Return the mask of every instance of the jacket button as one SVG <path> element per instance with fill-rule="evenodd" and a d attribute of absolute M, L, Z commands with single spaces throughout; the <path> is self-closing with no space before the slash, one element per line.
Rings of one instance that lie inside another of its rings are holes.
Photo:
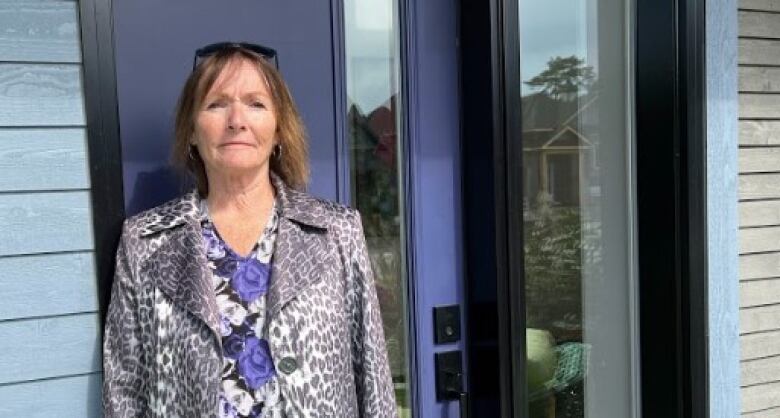
<path fill-rule="evenodd" d="M 285 374 L 288 375 L 295 371 L 298 367 L 295 358 L 291 357 L 283 357 L 278 363 L 278 369 Z"/>

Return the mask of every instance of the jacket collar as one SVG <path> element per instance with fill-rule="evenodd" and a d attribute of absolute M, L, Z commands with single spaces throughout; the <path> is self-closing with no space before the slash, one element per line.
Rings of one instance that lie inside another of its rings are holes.
<path fill-rule="evenodd" d="M 196 188 L 187 193 L 158 207 L 153 210 L 141 215 L 141 226 L 140 233 L 142 237 L 148 236 L 192 222 L 198 222 L 201 216 L 199 207 L 200 196 Z M 281 217 L 286 218 L 300 224 L 326 230 L 328 227 L 322 202 L 318 199 L 305 193 L 291 188 L 278 176 L 271 172 L 271 182 L 275 189 Z"/>
<path fill-rule="evenodd" d="M 219 311 L 212 288 L 211 273 L 207 265 L 206 253 L 201 241 L 199 194 L 194 190 L 181 197 L 140 215 L 141 236 L 151 237 L 164 231 L 163 239 L 153 254 L 147 258 L 141 268 L 146 277 L 153 277 L 156 285 L 178 305 L 182 306 L 208 325 L 219 342 Z M 275 187 L 281 216 L 279 226 L 271 274 L 272 278 L 267 297 L 268 321 L 272 320 L 285 304 L 294 298 L 303 290 L 326 275 L 332 275 L 338 263 L 335 252 L 321 251 L 327 247 L 328 211 L 326 203 L 304 193 L 288 188 L 281 179 L 273 175 L 272 180 Z"/>

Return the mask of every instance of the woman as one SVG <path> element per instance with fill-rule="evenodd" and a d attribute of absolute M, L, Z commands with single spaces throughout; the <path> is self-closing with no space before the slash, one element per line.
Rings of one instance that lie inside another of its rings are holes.
<path fill-rule="evenodd" d="M 397 415 L 378 304 L 359 214 L 343 206 L 315 198 L 300 191 L 308 179 L 307 154 L 303 126 L 287 88 L 276 69 L 268 62 L 274 50 L 252 44 L 215 44 L 198 50 L 195 67 L 181 93 L 176 116 L 174 159 L 195 177 L 197 190 L 124 221 L 104 338 L 104 408 L 106 417 L 152 416 L 157 417 L 316 417 L 384 417 Z"/>

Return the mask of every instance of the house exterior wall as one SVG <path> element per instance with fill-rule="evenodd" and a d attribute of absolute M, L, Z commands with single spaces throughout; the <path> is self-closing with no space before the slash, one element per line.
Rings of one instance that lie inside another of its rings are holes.
<path fill-rule="evenodd" d="M 739 221 L 739 245 L 741 380 L 742 414 L 747 417 L 775 417 L 780 415 L 780 142 L 780 88 L 780 2 L 769 0 L 741 0 L 739 4 Z"/>
<path fill-rule="evenodd" d="M 82 73 L 77 0 L 7 0 L 0 3 L 0 233 L 0 365 L 0 416 L 100 417 L 101 373 L 100 333 L 96 283 Z M 739 4 L 739 218 L 739 340 L 736 335 L 732 304 L 735 300 L 735 266 L 731 260 L 736 214 L 732 213 L 735 190 L 734 174 L 733 119 L 735 99 L 729 91 L 731 73 L 723 70 L 732 62 L 730 20 L 737 7 L 732 0 L 708 1 L 708 185 L 711 349 L 710 358 L 711 416 L 775 417 L 780 415 L 780 227 L 780 94 L 780 26 L 780 3 L 776 0 L 742 0 Z M 741 349 L 739 368 L 730 365 Z M 742 407 L 737 398 L 740 378 Z"/>
<path fill-rule="evenodd" d="M 0 232 L 0 364 L 0 416 L 87 417 L 100 415 L 100 371 L 101 363 L 98 303 L 96 286 L 84 104 L 78 2 L 65 0 L 9 0 L 0 2 Z"/>

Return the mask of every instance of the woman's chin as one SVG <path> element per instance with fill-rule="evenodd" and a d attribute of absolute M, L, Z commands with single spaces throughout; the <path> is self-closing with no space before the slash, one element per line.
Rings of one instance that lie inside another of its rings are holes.
<path fill-rule="evenodd" d="M 225 160 L 216 165 L 217 171 L 225 175 L 231 176 L 236 175 L 254 174 L 262 170 L 265 164 L 260 163 L 259 165 L 256 159 L 253 160 L 249 159 L 228 159 L 230 160 Z"/>

